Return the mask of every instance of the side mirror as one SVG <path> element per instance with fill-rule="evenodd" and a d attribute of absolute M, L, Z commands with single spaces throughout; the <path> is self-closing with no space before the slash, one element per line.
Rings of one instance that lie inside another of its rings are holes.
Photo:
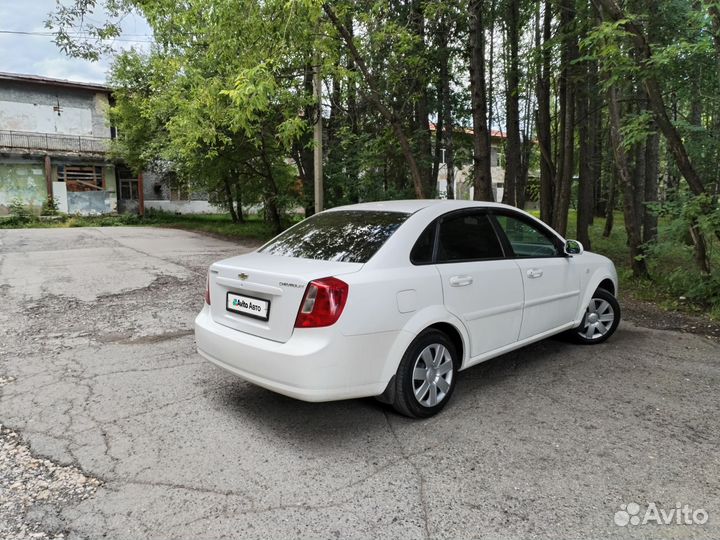
<path fill-rule="evenodd" d="M 584 251 L 583 245 L 579 241 L 570 239 L 566 241 L 564 248 L 564 252 L 566 256 L 570 256 L 571 257 L 577 255 L 581 255 Z"/>

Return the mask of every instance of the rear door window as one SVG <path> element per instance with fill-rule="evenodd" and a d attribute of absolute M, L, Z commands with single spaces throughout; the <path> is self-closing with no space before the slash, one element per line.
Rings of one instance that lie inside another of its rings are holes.
<path fill-rule="evenodd" d="M 467 261 L 504 258 L 504 254 L 499 240 L 487 214 L 483 212 L 470 212 L 447 216 L 441 220 L 439 233 L 437 255 L 437 262 Z"/>
<path fill-rule="evenodd" d="M 350 210 L 326 212 L 310 217 L 276 237 L 258 251 L 281 256 L 343 262 L 366 263 L 407 218 L 410 214 L 399 212 Z"/>

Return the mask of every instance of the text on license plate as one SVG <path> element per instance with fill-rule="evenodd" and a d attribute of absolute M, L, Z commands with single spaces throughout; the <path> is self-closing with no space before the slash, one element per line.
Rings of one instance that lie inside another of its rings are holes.
<path fill-rule="evenodd" d="M 227 310 L 232 312 L 267 321 L 269 318 L 270 302 L 266 300 L 227 292 L 227 302 L 226 306 Z"/>

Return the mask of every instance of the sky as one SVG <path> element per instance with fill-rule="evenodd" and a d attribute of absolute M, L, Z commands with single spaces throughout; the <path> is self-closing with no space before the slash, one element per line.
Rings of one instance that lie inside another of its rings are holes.
<path fill-rule="evenodd" d="M 0 0 L 0 71 L 6 72 L 35 75 L 85 82 L 104 83 L 112 58 L 106 56 L 97 62 L 92 62 L 80 59 L 69 58 L 60 51 L 52 41 L 52 36 L 41 35 L 8 34 L 3 32 L 8 31 L 42 33 L 46 34 L 50 32 L 43 26 L 48 14 L 55 9 L 56 0 Z M 146 48 L 151 32 L 147 24 L 141 17 L 131 14 L 123 20 L 123 35 L 119 38 L 123 41 L 115 43 L 117 49 L 128 48 L 132 46 Z M 99 23 L 102 16 L 95 15 L 92 20 Z"/>

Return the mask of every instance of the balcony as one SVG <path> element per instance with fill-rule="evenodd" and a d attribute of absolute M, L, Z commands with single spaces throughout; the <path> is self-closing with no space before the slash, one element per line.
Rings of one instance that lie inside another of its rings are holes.
<path fill-rule="evenodd" d="M 33 150 L 81 154 L 106 154 L 109 149 L 110 138 L 104 138 L 56 134 L 21 132 L 16 131 L 0 130 L 0 148 L 7 149 Z"/>

